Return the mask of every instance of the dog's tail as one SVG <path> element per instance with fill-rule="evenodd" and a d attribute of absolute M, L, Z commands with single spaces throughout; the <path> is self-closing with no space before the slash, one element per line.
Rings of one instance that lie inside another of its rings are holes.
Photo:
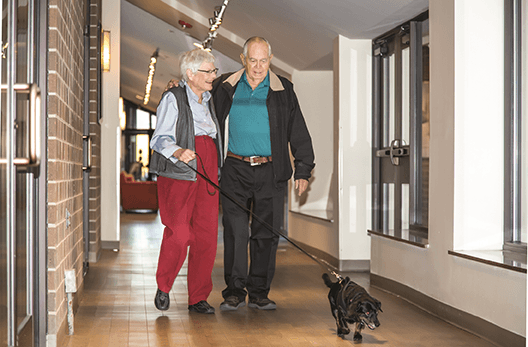
<path fill-rule="evenodd" d="M 327 273 L 323 273 L 322 277 L 326 286 L 329 287 L 331 287 L 333 283 L 330 278 L 330 277 Z"/>

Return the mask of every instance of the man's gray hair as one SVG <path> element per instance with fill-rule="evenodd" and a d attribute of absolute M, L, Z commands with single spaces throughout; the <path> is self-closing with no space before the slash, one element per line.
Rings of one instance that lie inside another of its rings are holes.
<path fill-rule="evenodd" d="M 245 58 L 247 57 L 248 47 L 250 43 L 257 42 L 263 42 L 267 44 L 268 46 L 268 56 L 271 56 L 272 52 L 270 43 L 264 38 L 262 37 L 255 36 L 246 40 L 246 41 L 243 47 L 243 53 L 242 53 Z"/>
<path fill-rule="evenodd" d="M 195 75 L 202 64 L 203 63 L 215 63 L 215 57 L 211 53 L 200 48 L 197 48 L 186 52 L 181 56 L 180 63 L 180 71 L 182 75 L 182 80 L 188 81 L 188 77 L 186 71 L 190 70 L 193 75 Z"/>

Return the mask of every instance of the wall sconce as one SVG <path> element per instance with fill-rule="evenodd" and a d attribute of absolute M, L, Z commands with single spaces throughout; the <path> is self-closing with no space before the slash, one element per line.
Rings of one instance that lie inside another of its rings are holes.
<path fill-rule="evenodd" d="M 110 31 L 102 31 L 102 42 L 101 57 L 101 61 L 102 69 L 105 73 L 110 71 Z"/>
<path fill-rule="evenodd" d="M 120 128 L 123 132 L 126 128 L 126 113 L 124 109 L 124 102 L 122 97 L 120 97 L 119 100 L 119 112 Z"/>
<path fill-rule="evenodd" d="M 148 104 L 150 97 L 150 95 L 154 77 L 156 64 L 159 52 L 159 48 L 158 47 L 151 57 L 150 60 L 147 79 L 143 104 L 146 105 Z"/>

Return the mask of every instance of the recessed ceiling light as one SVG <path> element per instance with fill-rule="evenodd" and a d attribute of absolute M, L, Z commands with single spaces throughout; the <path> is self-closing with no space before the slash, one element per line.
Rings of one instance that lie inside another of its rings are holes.
<path fill-rule="evenodd" d="M 137 98 L 135 99 L 143 100 L 143 96 L 138 95 L 134 96 Z"/>

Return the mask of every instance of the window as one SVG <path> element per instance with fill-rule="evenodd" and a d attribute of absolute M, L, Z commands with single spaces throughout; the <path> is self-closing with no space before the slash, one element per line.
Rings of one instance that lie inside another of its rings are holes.
<path fill-rule="evenodd" d="M 123 152 L 122 169 L 128 172 L 133 168 L 134 174 L 136 179 L 149 179 L 148 168 L 150 156 L 150 140 L 154 131 L 156 123 L 156 118 L 154 113 L 141 109 L 137 105 L 125 100 L 124 107 L 126 122 L 126 126 L 123 131 L 122 154 Z M 138 171 L 137 167 L 141 168 Z"/>
<path fill-rule="evenodd" d="M 139 109 L 136 112 L 136 129 L 140 129 L 144 130 L 146 129 L 150 129 L 150 119 L 151 121 L 150 113 Z"/>

